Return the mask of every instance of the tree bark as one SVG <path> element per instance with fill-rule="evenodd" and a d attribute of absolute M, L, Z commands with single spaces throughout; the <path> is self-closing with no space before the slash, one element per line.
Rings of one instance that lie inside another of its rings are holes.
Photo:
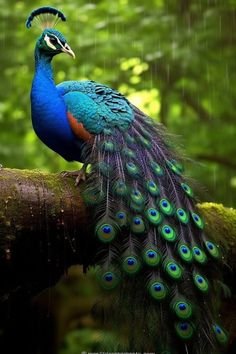
<path fill-rule="evenodd" d="M 56 283 L 59 277 L 73 264 L 82 264 L 87 265 L 93 263 L 94 254 L 93 250 L 96 246 L 89 228 L 88 214 L 82 200 L 80 189 L 74 186 L 74 180 L 70 178 L 64 178 L 59 175 L 45 174 L 38 171 L 34 171 L 7 169 L 0 169 L 0 275 L 1 279 L 0 298 L 20 287 L 29 287 L 28 291 L 33 293 Z M 85 251 L 89 246 L 89 252 Z"/>

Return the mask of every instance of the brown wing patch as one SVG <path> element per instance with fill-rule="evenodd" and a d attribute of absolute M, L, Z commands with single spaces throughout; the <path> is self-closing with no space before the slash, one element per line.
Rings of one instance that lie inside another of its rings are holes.
<path fill-rule="evenodd" d="M 80 139 L 84 141 L 87 141 L 91 139 L 92 137 L 92 135 L 84 128 L 83 124 L 78 122 L 76 118 L 69 112 L 67 112 L 68 119 L 72 130 L 75 135 Z"/>

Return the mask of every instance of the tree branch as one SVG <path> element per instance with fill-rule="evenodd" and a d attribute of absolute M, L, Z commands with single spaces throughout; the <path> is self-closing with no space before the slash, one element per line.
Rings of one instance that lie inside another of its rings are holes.
<path fill-rule="evenodd" d="M 203 160 L 210 162 L 213 162 L 218 164 L 223 165 L 229 168 L 236 169 L 236 162 L 235 162 L 224 157 L 219 156 L 215 155 L 199 154 L 197 156 L 196 154 L 196 159 Z"/>
<path fill-rule="evenodd" d="M 173 87 L 178 80 L 184 76 L 183 71 L 180 65 L 176 62 L 171 65 L 167 65 L 165 61 L 163 64 L 163 58 L 157 62 L 149 62 L 151 72 L 153 72 L 160 77 L 163 83 L 163 92 L 167 93 L 171 86 L 173 92 L 177 93 L 185 104 L 192 108 L 196 113 L 199 119 L 205 122 L 211 122 L 213 118 L 207 110 L 195 99 L 194 95 L 186 91 L 181 90 Z M 169 67 L 172 67 L 172 70 L 169 70 Z M 168 109 L 165 110 L 168 111 Z"/>
<path fill-rule="evenodd" d="M 97 246 L 92 231 L 89 226 L 89 213 L 86 209 L 81 196 L 81 188 L 74 187 L 74 180 L 54 174 L 47 174 L 36 171 L 1 169 L 0 175 L 0 274 L 5 280 L 5 286 L 0 287 L 2 294 L 12 288 L 28 283 L 38 284 L 42 288 L 49 285 L 48 274 L 53 285 L 57 280 L 70 265 L 77 264 L 85 264 L 85 266 L 94 262 L 94 256 Z M 206 231 L 213 226 L 213 234 L 216 239 L 219 234 L 218 242 L 222 242 L 220 237 L 228 230 L 228 244 L 236 241 L 236 211 L 214 204 L 203 204 L 198 207 L 204 214 L 208 226 Z M 231 263 L 235 262 L 231 256 L 232 252 L 227 253 Z M 215 232 L 216 219 L 219 230 Z M 218 218 L 221 214 L 226 216 L 222 219 Z M 37 285 L 35 290 L 39 291 Z"/>
<path fill-rule="evenodd" d="M 1 280 L 0 297 L 11 291 L 20 287 L 28 287 L 28 291 L 36 293 L 40 290 L 56 283 L 58 279 L 67 269 L 71 264 L 91 264 L 94 257 L 93 250 L 97 244 L 91 238 L 92 233 L 89 229 L 87 211 L 83 203 L 80 190 L 74 186 L 74 180 L 70 178 L 64 178 L 59 175 L 45 174 L 38 171 L 34 171 L 7 169 L 0 169 L 0 274 Z M 87 247 L 91 248 L 86 252 Z"/>
<path fill-rule="evenodd" d="M 178 90 L 178 92 L 183 101 L 190 107 L 195 111 L 199 119 L 205 122 L 209 122 L 212 121 L 213 118 L 209 113 L 200 103 L 196 98 L 194 98 L 192 94 L 186 91 L 182 91 Z"/>

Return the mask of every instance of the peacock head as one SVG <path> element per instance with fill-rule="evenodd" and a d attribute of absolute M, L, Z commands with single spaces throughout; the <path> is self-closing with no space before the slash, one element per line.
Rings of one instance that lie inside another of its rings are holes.
<path fill-rule="evenodd" d="M 75 54 L 74 53 L 68 44 L 64 36 L 58 31 L 52 28 L 46 28 L 38 39 L 36 45 L 36 46 L 40 51 L 41 52 L 51 57 L 55 55 L 63 52 L 75 58 Z"/>
<path fill-rule="evenodd" d="M 54 28 L 59 21 L 66 21 L 65 15 L 60 11 L 52 7 L 41 7 L 31 12 L 26 22 L 26 27 L 29 28 L 33 25 L 38 27 L 43 31 L 41 35 L 38 39 L 36 44 L 36 48 L 42 53 L 47 56 L 52 57 L 55 55 L 63 52 L 75 58 L 75 54 L 67 43 L 65 37 L 58 31 Z"/>

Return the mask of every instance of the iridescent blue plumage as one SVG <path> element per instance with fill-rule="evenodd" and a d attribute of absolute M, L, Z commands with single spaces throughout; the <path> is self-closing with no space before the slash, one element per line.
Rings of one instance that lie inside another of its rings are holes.
<path fill-rule="evenodd" d="M 102 133 L 104 129 L 119 126 L 126 130 L 134 118 L 134 115 L 130 105 L 123 95 L 112 89 L 102 84 L 91 81 L 68 81 L 57 85 L 58 92 L 62 95 L 66 104 L 73 116 L 83 123 L 83 124 L 87 130 L 94 134 Z"/>
<path fill-rule="evenodd" d="M 31 99 L 33 127 L 41 140 L 53 150 L 69 161 L 81 161 L 91 166 L 83 187 L 84 202 L 90 207 L 93 219 L 95 237 L 99 240 L 100 246 L 97 254 L 98 278 L 103 289 L 111 291 L 120 286 L 120 303 L 125 303 L 124 309 L 119 308 L 120 313 L 125 316 L 131 313 L 133 321 L 144 327 L 137 326 L 132 329 L 132 335 L 139 339 L 131 351 L 165 352 L 174 347 L 177 354 L 211 354 L 222 353 L 222 349 L 218 349 L 217 342 L 224 344 L 226 340 L 226 334 L 215 322 L 216 312 L 208 297 L 213 287 L 212 281 L 216 259 L 221 256 L 217 246 L 205 236 L 203 220 L 196 210 L 196 203 L 193 192 L 183 174 L 183 166 L 162 126 L 154 122 L 126 99 L 122 94 L 102 84 L 91 81 L 66 81 L 56 86 L 53 80 L 51 62 L 54 55 L 64 52 L 75 57 L 62 34 L 54 29 L 46 28 L 37 41 L 35 51 L 35 74 L 32 86 Z M 40 9 L 33 14 L 42 13 Z"/>
<path fill-rule="evenodd" d="M 53 80 L 53 75 L 51 65 L 51 61 L 52 57 L 45 54 L 36 46 L 35 53 L 35 73 L 32 85 L 31 96 L 32 121 L 35 132 L 46 145 L 69 161 L 76 160 L 80 160 L 81 149 L 82 143 L 74 135 L 67 120 L 67 108 L 60 94 L 58 93 Z"/>

